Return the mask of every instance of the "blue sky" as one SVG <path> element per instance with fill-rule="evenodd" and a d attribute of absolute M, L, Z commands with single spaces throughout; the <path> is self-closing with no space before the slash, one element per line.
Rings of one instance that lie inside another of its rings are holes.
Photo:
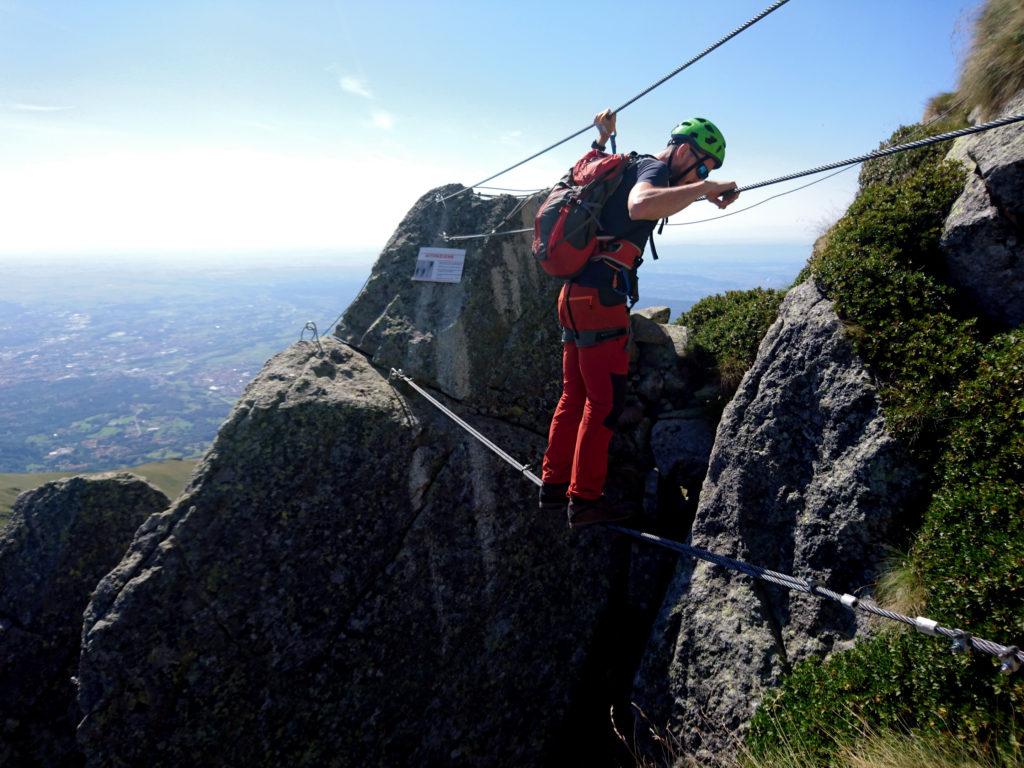
<path fill-rule="evenodd" d="M 620 104 L 768 5 L 770 0 L 639 2 L 303 2 L 48 0 L 0 0 L 0 254 L 190 252 L 309 249 L 365 251 L 381 247 L 414 200 L 437 184 L 475 182 L 587 124 L 596 110 Z M 744 184 L 869 151 L 902 123 L 916 122 L 928 97 L 953 87 L 977 2 L 961 0 L 794 0 L 626 110 L 619 117 L 620 148 L 658 152 L 673 124 L 698 114 L 716 120 L 728 139 L 728 164 L 715 176 Z M 847 206 L 855 188 L 857 170 L 723 221 L 665 230 L 667 242 L 808 242 Z M 587 135 L 496 181 L 514 187 L 549 186 L 590 143 Z M 699 203 L 673 221 L 714 216 L 715 208 Z M 783 190 L 785 186 L 752 193 L 735 204 L 738 208 Z"/>

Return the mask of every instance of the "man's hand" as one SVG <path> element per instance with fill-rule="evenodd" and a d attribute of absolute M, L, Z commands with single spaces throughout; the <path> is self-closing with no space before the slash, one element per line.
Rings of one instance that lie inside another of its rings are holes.
<path fill-rule="evenodd" d="M 612 133 L 616 132 L 616 115 L 609 108 L 594 116 L 594 125 L 598 127 L 600 134 L 599 144 L 605 144 Z"/>
<path fill-rule="evenodd" d="M 738 199 L 737 184 L 733 181 L 725 181 L 721 182 L 706 180 L 704 182 L 707 200 L 715 205 L 720 209 L 725 209 Z"/>

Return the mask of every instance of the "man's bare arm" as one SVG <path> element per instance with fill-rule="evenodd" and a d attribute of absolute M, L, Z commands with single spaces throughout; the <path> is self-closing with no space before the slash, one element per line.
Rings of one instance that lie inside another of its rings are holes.
<path fill-rule="evenodd" d="M 721 182 L 706 180 L 674 187 L 658 187 L 648 182 L 637 183 L 630 192 L 627 203 L 630 218 L 634 220 L 656 220 L 670 216 L 684 209 L 701 196 L 707 196 L 708 200 L 720 208 L 724 209 L 738 198 L 738 193 L 728 194 L 737 187 L 735 181 Z"/>

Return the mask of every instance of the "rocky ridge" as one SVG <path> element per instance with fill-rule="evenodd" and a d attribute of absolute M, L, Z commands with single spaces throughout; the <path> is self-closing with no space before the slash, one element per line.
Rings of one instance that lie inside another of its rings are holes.
<path fill-rule="evenodd" d="M 471 241 L 463 281 L 455 286 L 410 281 L 420 245 L 450 246 L 444 235 L 528 226 L 534 203 L 463 195 L 439 206 L 435 197 L 462 189 L 452 184 L 421 197 L 389 241 L 366 286 L 323 347 L 301 342 L 272 359 L 241 398 L 185 492 L 167 511 L 148 518 L 121 563 L 101 582 L 87 611 L 82 647 L 79 738 L 90 765 L 213 761 L 225 765 L 541 764 L 607 758 L 607 702 L 633 699 L 705 763 L 735 744 L 760 697 L 796 661 L 842 649 L 871 628 L 837 606 L 750 585 L 747 579 L 590 531 L 568 535 L 561 517 L 538 517 L 532 487 L 386 374 L 401 367 L 518 458 L 536 462 L 558 391 L 557 283 L 541 274 L 520 236 Z M 885 428 L 876 393 L 830 305 L 811 282 L 793 289 L 716 431 L 695 390 L 703 383 L 687 353 L 688 333 L 656 309 L 634 314 L 629 394 L 612 446 L 610 494 L 646 503 L 638 525 L 683 538 L 700 489 L 692 540 L 702 546 L 864 596 L 900 508 L 915 493 L 915 476 Z M 1011 184 L 983 150 L 971 150 L 990 193 Z"/>
<path fill-rule="evenodd" d="M 390 367 L 401 368 L 515 456 L 537 459 L 558 391 L 560 346 L 553 302 L 559 285 L 542 274 L 521 238 L 493 238 L 470 246 L 461 284 L 416 283 L 410 280 L 420 245 L 445 245 L 443 233 L 521 226 L 533 213 L 513 199 L 462 196 L 439 207 L 434 199 L 458 187 L 444 187 L 421 198 L 389 241 L 366 286 L 322 349 L 304 341 L 273 358 L 245 392 L 181 498 L 144 524 L 123 561 L 102 581 L 86 614 L 79 700 L 84 717 L 78 733 L 91 766 L 145 760 L 152 765 L 175 765 L 187 758 L 229 765 L 416 764 L 472 765 L 537 764 L 590 749 L 606 755 L 608 683 L 627 688 L 633 667 L 615 646 L 619 618 L 639 616 L 626 633 L 638 652 L 672 560 L 591 531 L 569 535 L 562 515 L 539 517 L 533 488 L 414 394 L 387 380 Z M 637 314 L 631 351 L 633 391 L 613 453 L 623 458 L 616 485 L 638 491 L 659 480 L 648 459 L 652 429 L 660 415 L 677 416 L 691 393 L 685 331 Z M 684 464 L 689 474 L 704 474 L 698 450 L 681 461 L 665 459 L 666 480 Z"/>

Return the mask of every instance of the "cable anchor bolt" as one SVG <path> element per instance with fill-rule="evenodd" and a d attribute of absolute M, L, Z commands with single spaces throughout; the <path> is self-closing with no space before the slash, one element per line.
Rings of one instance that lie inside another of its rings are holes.
<path fill-rule="evenodd" d="M 963 630 L 959 629 L 954 631 L 951 648 L 952 652 L 956 654 L 970 653 L 973 647 L 971 635 Z"/>
<path fill-rule="evenodd" d="M 808 577 L 803 580 L 810 594 L 816 594 L 818 587 L 818 583 L 816 578 L 812 577 Z"/>
<path fill-rule="evenodd" d="M 1011 646 L 1006 648 L 998 655 L 1001 662 L 1000 672 L 1007 675 L 1017 672 L 1021 666 L 1021 662 L 1017 655 L 1019 651 L 1018 646 Z"/>
<path fill-rule="evenodd" d="M 301 332 L 299 342 L 304 341 L 305 331 L 311 331 L 311 339 L 316 345 L 320 356 L 324 356 L 324 351 L 319 339 L 319 335 L 316 323 L 312 321 L 307 321 Z"/>

